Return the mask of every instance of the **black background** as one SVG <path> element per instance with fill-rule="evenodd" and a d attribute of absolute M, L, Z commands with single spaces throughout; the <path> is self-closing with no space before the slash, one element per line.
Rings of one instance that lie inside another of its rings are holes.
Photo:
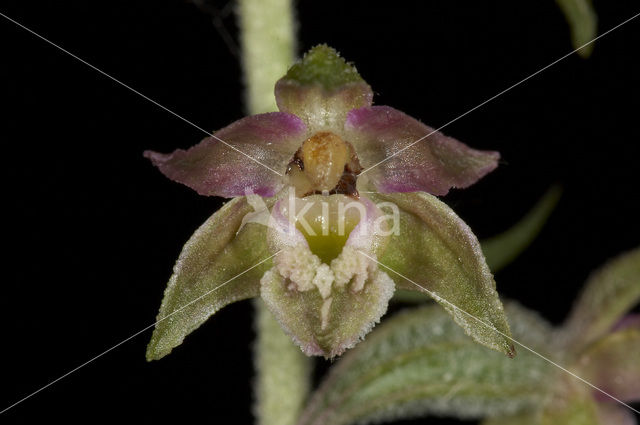
<path fill-rule="evenodd" d="M 1 293 L 0 410 L 153 322 L 173 263 L 189 235 L 222 204 L 220 199 L 201 197 L 189 189 L 166 179 L 140 155 L 145 148 L 164 152 L 198 143 L 201 132 L 7 21 L 0 18 L 2 60 L 0 80 L 2 105 L 3 243 L 5 251 Z M 636 246 L 640 240 L 638 101 L 640 18 L 599 40 L 591 60 L 571 57 L 448 127 L 445 132 L 477 148 L 500 150 L 504 159 L 501 168 L 472 188 L 450 194 L 446 199 L 482 239 L 508 227 L 526 212 L 552 183 L 561 183 L 565 190 L 561 203 L 542 234 L 523 256 L 496 276 L 499 291 L 559 324 L 590 271 L 612 256 Z M 325 41 L 354 63 L 376 92 L 376 103 L 394 106 L 436 128 L 572 50 L 566 23 L 552 0 L 479 2 L 449 1 L 420 2 L 301 1 L 298 5 L 300 51 Z M 209 16 L 187 1 L 3 1 L 0 11 L 209 131 L 223 126 L 243 115 L 241 67 Z M 252 339 L 252 303 L 241 302 L 224 309 L 192 335 L 168 358 L 149 364 L 143 359 L 149 331 L 130 341 L 2 415 L 1 422 L 33 423 L 37 421 L 156 423 L 203 421 L 230 424 L 251 424 Z M 601 32 L 640 12 L 638 1 L 596 1 Z M 233 14 L 220 16 L 233 38 L 238 39 Z M 440 423 L 430 419 L 414 423 Z M 213 3 L 222 10 L 226 2 Z"/>

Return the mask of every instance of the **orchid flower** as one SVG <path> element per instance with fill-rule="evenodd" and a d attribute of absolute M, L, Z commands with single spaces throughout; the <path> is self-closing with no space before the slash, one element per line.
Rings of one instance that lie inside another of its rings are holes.
<path fill-rule="evenodd" d="M 235 301 L 260 296 L 286 332 L 305 354 L 333 358 L 356 344 L 381 319 L 396 288 L 426 292 L 442 305 L 474 340 L 511 356 L 515 353 L 494 281 L 474 233 L 449 207 L 435 197 L 455 188 L 466 188 L 497 167 L 498 153 L 473 149 L 388 106 L 372 106 L 373 92 L 353 66 L 324 44 L 311 49 L 274 87 L 279 111 L 245 117 L 214 133 L 192 148 L 167 154 L 146 151 L 145 155 L 166 176 L 197 191 L 200 195 L 233 198 L 197 230 L 183 248 L 167 287 L 147 354 L 149 360 L 162 358 L 219 309 Z"/>

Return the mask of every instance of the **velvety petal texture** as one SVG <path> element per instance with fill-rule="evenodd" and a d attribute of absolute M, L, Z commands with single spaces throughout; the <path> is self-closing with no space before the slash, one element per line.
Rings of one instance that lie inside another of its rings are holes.
<path fill-rule="evenodd" d="M 173 273 L 166 289 L 157 319 L 156 327 L 147 349 L 147 360 L 159 359 L 170 353 L 173 348 L 181 344 L 186 335 L 195 330 L 214 313 L 230 303 L 259 295 L 259 280 L 272 264 L 271 260 L 255 266 L 271 255 L 266 246 L 266 227 L 255 223 L 248 223 L 238 232 L 244 216 L 252 210 L 244 197 L 234 199 L 226 204 L 200 227 L 185 245 L 174 267 Z"/>
<path fill-rule="evenodd" d="M 444 195 L 452 188 L 466 188 L 496 168 L 500 156 L 497 152 L 476 150 L 431 128 L 395 109 L 387 106 L 373 106 L 356 109 L 349 112 L 345 125 L 345 137 L 354 146 L 365 172 L 358 178 L 367 180 L 370 185 L 378 191 L 383 193 L 423 191 L 435 195 Z M 422 138 L 424 139 L 398 154 L 391 156 Z M 368 171 L 365 169 L 391 157 Z"/>
<path fill-rule="evenodd" d="M 391 270 L 386 270 L 400 289 L 426 292 L 444 307 L 472 338 L 478 342 L 510 356 L 515 355 L 515 349 L 510 337 L 510 330 L 495 285 L 493 277 L 486 263 L 478 241 L 468 226 L 445 204 L 428 193 L 417 192 L 404 194 L 370 195 L 375 202 L 390 201 L 400 208 L 400 227 L 398 233 L 391 235 L 387 247 L 378 261 Z M 405 278 L 411 279 L 416 285 Z"/>
<path fill-rule="evenodd" d="M 283 328 L 306 355 L 324 356 L 326 358 L 332 358 L 341 354 L 346 350 L 352 347 L 369 332 L 387 310 L 388 302 L 394 292 L 394 283 L 386 274 L 375 271 L 360 292 L 354 292 L 349 288 L 343 287 L 332 290 L 330 301 L 326 302 L 318 291 L 308 291 L 304 292 L 289 290 L 285 279 L 274 269 L 265 274 L 261 282 L 261 296 Z"/>
<path fill-rule="evenodd" d="M 150 151 L 145 151 L 145 156 L 151 160 L 168 178 L 188 186 L 202 195 L 228 197 L 244 196 L 247 189 L 260 196 L 272 196 L 284 186 L 284 174 L 289 163 L 307 135 L 307 127 L 299 118 L 292 114 L 281 112 L 276 112 L 250 116 L 239 120 L 215 133 L 215 137 L 207 137 L 198 144 L 187 150 L 179 149 L 170 154 L 162 154 Z"/>

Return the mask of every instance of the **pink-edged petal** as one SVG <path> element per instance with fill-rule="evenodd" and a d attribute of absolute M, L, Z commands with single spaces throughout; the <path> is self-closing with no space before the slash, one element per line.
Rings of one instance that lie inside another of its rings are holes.
<path fill-rule="evenodd" d="M 452 188 L 466 188 L 496 168 L 500 156 L 498 152 L 476 150 L 425 125 L 400 111 L 387 106 L 372 106 L 349 111 L 345 125 L 345 137 L 353 145 L 364 168 L 376 166 L 369 171 L 365 171 L 361 177 L 366 177 L 377 190 L 384 193 L 421 191 L 437 195 L 444 195 Z M 422 140 L 393 157 L 393 155 L 420 139 Z M 391 158 L 377 165 L 380 161 Z"/>
<path fill-rule="evenodd" d="M 272 196 L 284 185 L 283 176 L 291 159 L 306 137 L 307 129 L 304 123 L 294 115 L 281 112 L 275 112 L 250 116 L 237 121 L 204 139 L 197 145 L 187 150 L 179 149 L 170 154 L 161 154 L 150 150 L 144 153 L 164 175 L 175 181 L 186 185 L 203 195 L 210 196 L 233 197 L 245 195 L 247 189 L 260 196 Z"/>

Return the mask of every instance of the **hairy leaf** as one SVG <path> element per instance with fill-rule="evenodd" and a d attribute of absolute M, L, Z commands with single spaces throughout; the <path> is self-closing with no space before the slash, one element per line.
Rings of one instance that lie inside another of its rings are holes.
<path fill-rule="evenodd" d="M 482 425 L 633 425 L 627 422 L 621 421 L 628 417 L 624 413 L 617 410 L 603 410 L 587 395 L 573 395 L 567 398 L 563 397 L 555 398 L 551 399 L 549 404 L 537 410 L 512 416 L 501 416 L 488 419 L 482 422 Z"/>
<path fill-rule="evenodd" d="M 593 274 L 588 280 L 584 290 L 573 309 L 562 334 L 563 344 L 576 353 L 608 332 L 640 299 L 640 248 L 637 248 L 614 259 Z"/>
<path fill-rule="evenodd" d="M 173 348 L 181 344 L 185 336 L 195 330 L 214 313 L 230 303 L 259 295 L 259 279 L 272 265 L 270 260 L 256 266 L 261 261 L 269 258 L 270 254 L 266 245 L 266 227 L 255 223 L 248 223 L 238 232 L 244 216 L 252 210 L 244 197 L 234 199 L 226 204 L 206 221 L 192 236 L 185 245 L 174 267 L 174 271 L 166 289 L 152 338 L 147 348 L 147 360 L 157 360 L 170 353 Z"/>
<path fill-rule="evenodd" d="M 395 203 L 401 211 L 399 233 L 391 236 L 387 247 L 379 259 L 381 266 L 396 283 L 399 289 L 426 292 L 444 307 L 475 341 L 511 356 L 516 353 L 510 338 L 510 332 L 502 306 L 495 288 L 493 277 L 486 263 L 477 239 L 468 226 L 445 204 L 433 196 L 422 192 L 398 194 L 379 194 L 371 197 L 375 202 L 386 201 Z"/>
<path fill-rule="evenodd" d="M 501 416 L 489 418 L 481 422 L 482 425 L 540 425 L 540 420 L 538 412 L 534 412 L 524 413 L 516 415 L 510 416 Z"/>
<path fill-rule="evenodd" d="M 382 324 L 369 335 L 366 340 L 344 356 L 332 369 L 313 397 L 302 416 L 299 425 L 339 425 L 374 422 L 433 414 L 470 418 L 494 414 L 509 414 L 539 405 L 547 392 L 548 381 L 556 371 L 545 361 L 525 350 L 514 360 L 476 344 L 436 305 L 428 305 L 402 312 Z M 548 355 L 545 350 L 551 331 L 548 325 L 536 315 L 511 303 L 507 309 L 515 335 L 531 347 Z"/>

